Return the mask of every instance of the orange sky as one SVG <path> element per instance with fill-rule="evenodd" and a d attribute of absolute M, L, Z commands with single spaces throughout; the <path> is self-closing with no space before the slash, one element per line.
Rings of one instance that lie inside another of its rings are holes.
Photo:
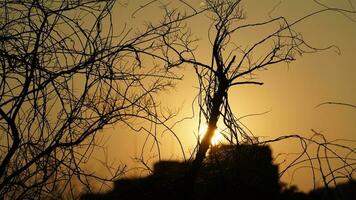
<path fill-rule="evenodd" d="M 356 104 L 356 68 L 355 64 L 356 48 L 356 23 L 349 20 L 339 14 L 333 13 L 325 13 L 307 20 L 296 28 L 304 34 L 305 39 L 315 46 L 322 47 L 335 44 L 341 49 L 341 55 L 329 50 L 307 55 L 297 56 L 297 60 L 288 66 L 284 64 L 274 66 L 268 70 L 258 74 L 258 79 L 264 82 L 264 86 L 257 86 L 251 85 L 235 87 L 229 92 L 229 98 L 233 111 L 238 117 L 254 113 L 270 112 L 263 115 L 246 118 L 241 121 L 257 136 L 261 136 L 262 140 L 269 139 L 288 134 L 300 134 L 306 136 L 312 136 L 311 129 L 322 132 L 329 139 L 344 138 L 356 140 L 356 109 L 332 105 L 315 108 L 318 104 L 328 101 L 335 101 Z M 139 155 L 145 136 L 139 133 L 132 133 L 126 128 L 119 124 L 104 131 L 110 159 L 119 161 L 133 167 L 131 158 Z M 161 103 L 173 109 L 180 109 L 179 119 L 192 115 L 191 104 L 197 92 L 197 84 L 193 70 L 187 66 L 178 72 L 185 76 L 182 81 L 177 83 L 176 88 L 161 94 Z M 135 15 L 135 19 L 131 19 L 131 13 L 139 6 L 151 1 L 128 1 L 128 8 L 119 7 L 113 11 L 118 31 L 125 21 L 132 27 L 139 27 L 142 22 L 160 19 L 162 13 L 159 9 L 158 3 L 151 4 Z M 310 0 L 286 0 L 271 14 L 275 16 L 284 15 L 289 19 L 295 19 L 315 9 L 315 4 Z M 196 53 L 197 57 L 204 61 L 208 61 L 210 56 L 210 48 L 207 40 L 208 18 L 203 15 L 193 19 L 190 23 L 193 33 L 200 39 Z M 267 18 L 269 12 L 280 0 L 251 0 L 242 2 L 249 22 L 257 22 Z M 187 156 L 196 143 L 197 121 L 196 118 L 181 123 L 174 129 L 184 146 Z M 160 135 L 162 155 L 164 159 L 173 158 L 180 158 L 182 154 L 175 139 L 168 133 Z M 299 151 L 297 143 L 282 142 L 273 146 L 273 153 Z M 311 187 L 311 182 L 304 180 L 304 176 L 295 176 L 294 182 L 300 188 L 305 190 Z M 246 43 L 264 33 L 252 30 L 248 33 L 242 33 L 240 37 Z M 200 0 L 186 1 L 197 7 L 201 4 Z M 348 6 L 347 1 L 334 3 L 339 7 Z M 183 8 L 185 6 L 174 1 L 171 6 L 177 5 Z M 147 152 L 147 156 L 156 154 Z M 356 1 L 351 0 L 356 5 Z"/>

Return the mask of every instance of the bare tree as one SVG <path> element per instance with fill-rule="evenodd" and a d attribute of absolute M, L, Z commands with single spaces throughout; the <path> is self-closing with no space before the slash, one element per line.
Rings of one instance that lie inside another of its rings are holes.
<path fill-rule="evenodd" d="M 177 32 L 184 33 L 184 20 L 194 15 L 180 15 L 176 11 L 165 9 L 166 18 L 156 24 L 149 24 L 143 29 L 137 32 L 134 28 L 122 27 L 119 35 L 114 31 L 112 11 L 115 5 L 116 0 L 68 0 L 62 1 L 22 0 L 20 1 L 2 1 L 0 12 L 0 64 L 1 68 L 0 91 L 0 198 L 17 199 L 62 198 L 54 195 L 74 190 L 71 180 L 75 178 L 90 190 L 90 178 L 104 182 L 112 180 L 123 172 L 123 168 L 110 168 L 112 177 L 99 177 L 95 173 L 85 170 L 84 165 L 88 160 L 92 151 L 97 145 L 95 137 L 105 126 L 119 122 L 127 125 L 136 131 L 143 131 L 154 137 L 156 133 L 156 126 L 163 124 L 173 116 L 160 113 L 154 97 L 158 92 L 174 86 L 174 81 L 179 79 L 170 69 L 180 64 L 165 51 L 162 37 L 172 37 Z M 175 46 L 174 41 L 169 41 L 168 44 Z M 144 122 L 147 126 L 137 122 Z"/>
<path fill-rule="evenodd" d="M 117 177 L 123 172 L 123 168 L 113 168 L 112 177 L 100 177 L 83 167 L 88 160 L 93 149 L 98 146 L 95 138 L 105 126 L 120 122 L 137 131 L 143 131 L 154 138 L 157 133 L 157 126 L 161 125 L 170 132 L 172 130 L 165 124 L 173 115 L 160 112 L 154 95 L 173 86 L 173 81 L 180 79 L 170 70 L 185 63 L 194 65 L 199 81 L 200 90 L 198 96 L 200 111 L 200 123 L 207 122 L 208 129 L 198 146 L 189 176 L 190 181 L 193 182 L 210 146 L 210 141 L 221 117 L 227 129 L 226 138 L 234 145 L 243 142 L 256 143 L 253 135 L 245 130 L 231 110 L 228 100 L 229 89 L 233 86 L 247 84 L 262 85 L 253 78 L 255 73 L 278 63 L 287 63 L 295 60 L 295 55 L 332 48 L 314 48 L 304 41 L 302 35 L 294 30 L 295 25 L 310 17 L 326 11 L 340 12 L 345 15 L 351 11 L 328 7 L 316 1 L 322 8 L 291 23 L 283 17 L 272 18 L 263 22 L 251 24 L 243 24 L 244 15 L 240 0 L 207 0 L 205 9 L 198 11 L 182 1 L 186 5 L 194 12 L 190 15 L 171 10 L 164 6 L 165 18 L 157 24 L 149 24 L 139 32 L 124 26 L 119 34 L 114 33 L 112 10 L 115 5 L 115 0 L 91 0 L 39 1 L 22 0 L 20 1 L 3 1 L 0 10 L 0 62 L 1 68 L 0 93 L 0 196 L 11 199 L 38 198 L 59 198 L 55 194 L 74 189 L 71 180 L 75 178 L 90 191 L 90 178 L 105 182 Z M 209 32 L 212 48 L 211 63 L 206 64 L 195 59 L 193 46 L 194 38 L 183 22 L 193 16 L 208 10 L 213 24 Z M 242 30 L 251 29 L 261 26 L 271 26 L 275 28 L 271 33 L 250 45 L 243 47 L 234 43 L 236 33 Z M 263 54 L 257 58 L 253 56 L 261 47 Z M 327 147 L 326 142 L 317 144 Z M 284 137 L 266 143 L 288 138 Z M 148 126 L 142 125 L 142 120 Z M 148 5 L 155 1 L 149 1 Z"/>
<path fill-rule="evenodd" d="M 199 116 L 199 125 L 205 122 L 208 126 L 207 130 L 203 137 L 198 143 L 195 155 L 193 159 L 191 168 L 187 178 L 188 182 L 193 183 L 211 144 L 211 140 L 217 127 L 220 117 L 225 125 L 225 137 L 232 144 L 238 145 L 242 143 L 258 143 L 258 141 L 248 129 L 243 126 L 230 107 L 228 95 L 231 88 L 240 85 L 262 85 L 263 83 L 256 80 L 256 73 L 265 70 L 274 65 L 281 63 L 289 63 L 295 60 L 297 55 L 312 53 L 337 47 L 333 46 L 329 46 L 322 48 L 315 47 L 307 43 L 303 38 L 302 34 L 295 30 L 295 26 L 305 20 L 321 13 L 330 11 L 337 12 L 349 17 L 348 14 L 356 12 L 353 10 L 348 10 L 330 7 L 317 1 L 313 1 L 321 8 L 316 11 L 303 16 L 295 21 L 290 21 L 282 16 L 268 19 L 265 21 L 254 23 L 244 23 L 245 15 L 241 5 L 242 0 L 207 0 L 205 5 L 212 23 L 209 32 L 209 36 L 212 52 L 210 59 L 211 63 L 204 63 L 196 59 L 192 50 L 186 49 L 191 55 L 183 55 L 176 51 L 179 55 L 182 62 L 194 65 L 199 82 L 199 87 L 198 102 L 200 111 Z M 242 31 L 253 31 L 262 27 L 269 27 L 271 30 L 261 37 L 244 46 L 238 43 L 238 33 Z M 326 141 L 320 143 L 311 139 L 303 138 L 302 140 L 311 141 L 315 144 L 319 144 L 326 148 Z M 353 149 L 344 147 L 352 154 L 355 153 Z M 344 159 L 345 163 L 351 160 Z M 301 139 L 300 135 L 296 137 Z M 173 51 L 176 49 L 171 47 Z M 338 157 L 342 159 L 345 157 Z"/>

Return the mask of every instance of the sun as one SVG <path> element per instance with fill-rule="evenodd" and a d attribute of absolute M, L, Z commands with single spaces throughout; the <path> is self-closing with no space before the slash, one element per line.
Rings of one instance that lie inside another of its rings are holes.
<path fill-rule="evenodd" d="M 216 129 L 213 136 L 210 141 L 211 145 L 215 146 L 221 144 L 223 140 L 223 136 L 222 135 L 218 129 Z M 199 131 L 199 136 L 200 140 L 203 138 L 206 133 L 208 126 L 206 125 L 202 125 Z"/>

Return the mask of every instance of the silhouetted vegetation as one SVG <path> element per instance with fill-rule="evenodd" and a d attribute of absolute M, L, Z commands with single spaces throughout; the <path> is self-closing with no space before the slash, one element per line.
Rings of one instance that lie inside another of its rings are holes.
<path fill-rule="evenodd" d="M 254 23 L 246 21 L 246 14 L 241 0 L 206 0 L 205 5 L 211 25 L 207 30 L 210 48 L 208 59 L 202 60 L 194 56 L 195 52 L 186 45 L 181 45 L 191 54 L 181 54 L 178 50 L 183 47 L 178 48 L 166 43 L 169 49 L 179 55 L 181 61 L 194 67 L 198 79 L 199 91 L 197 97 L 197 102 L 199 106 L 198 118 L 199 122 L 198 128 L 203 124 L 207 124 L 207 129 L 195 149 L 187 179 L 194 182 L 210 147 L 212 139 L 218 126 L 228 143 L 238 145 L 247 142 L 251 144 L 259 143 L 258 138 L 246 127 L 242 123 L 236 113 L 232 109 L 229 100 L 232 89 L 244 85 L 263 85 L 263 81 L 258 79 L 256 73 L 267 70 L 279 64 L 288 64 L 294 61 L 303 54 L 314 53 L 324 50 L 335 48 L 333 45 L 321 48 L 310 44 L 297 29 L 299 24 L 316 15 L 331 11 L 340 13 L 352 20 L 348 15 L 356 12 L 351 5 L 350 10 L 338 8 L 321 3 L 317 0 L 313 2 L 321 8 L 291 20 L 283 16 L 271 16 L 267 19 Z M 311 140 L 307 142 L 319 145 L 318 149 L 325 149 L 325 153 L 336 154 L 348 167 L 353 166 L 347 156 L 343 157 L 333 150 L 341 144 L 331 144 L 323 137 L 323 143 Z M 242 41 L 239 34 L 247 30 L 251 33 L 260 31 L 260 27 L 269 27 L 269 31 L 259 33 L 258 37 L 246 41 Z M 319 151 L 314 159 L 319 160 L 318 167 L 324 179 L 324 186 L 329 187 L 322 168 L 321 159 L 329 163 L 329 156 L 322 157 Z M 334 171 L 330 170 L 332 179 L 335 179 L 334 173 L 339 170 Z M 355 153 L 353 149 L 349 148 L 351 154 Z M 304 140 L 300 135 L 294 137 Z M 306 146 L 302 145 L 302 149 L 307 150 Z M 310 154 L 305 151 L 300 155 Z M 312 169 L 314 174 L 314 166 L 310 166 Z"/>
<path fill-rule="evenodd" d="M 120 123 L 125 124 L 134 131 L 145 130 L 145 134 L 155 137 L 157 128 L 149 129 L 164 123 L 171 118 L 173 114 L 160 113 L 155 97 L 158 92 L 173 87 L 173 81 L 180 78 L 169 69 L 179 65 L 162 50 L 162 36 L 167 37 L 178 30 L 184 31 L 182 21 L 196 14 L 178 16 L 173 12 L 161 9 L 166 16 L 163 21 L 140 26 L 141 30 L 134 31 L 123 22 L 119 28 L 114 27 L 113 16 L 113 9 L 124 9 L 118 0 L 45 0 L 29 0 L 9 1 L 0 1 L 0 158 L 0 198 L 12 199 L 75 198 L 78 188 L 83 187 L 91 191 L 91 182 L 104 183 L 122 174 L 123 170 L 122 166 L 111 166 L 104 162 L 104 167 L 109 170 L 110 177 L 94 174 L 85 167 L 94 149 L 101 146 L 96 135 L 108 125 Z M 144 121 L 149 128 L 134 124 L 135 120 Z M 76 180 L 77 184 L 73 184 L 72 180 Z"/>
<path fill-rule="evenodd" d="M 354 180 L 350 180 L 350 181 L 343 183 L 337 184 L 336 187 L 331 187 L 327 188 L 327 187 L 318 188 L 307 193 L 302 192 L 298 191 L 297 187 L 293 186 L 284 188 L 282 189 L 280 198 L 282 199 L 291 200 L 354 200 L 356 197 L 356 181 Z"/>
<path fill-rule="evenodd" d="M 279 181 L 278 165 L 273 164 L 271 150 L 269 146 L 249 145 L 241 145 L 237 146 L 223 145 L 211 149 L 195 182 L 194 189 L 186 188 L 191 185 L 185 183 L 185 175 L 190 165 L 187 163 L 176 161 L 163 161 L 157 162 L 154 166 L 154 171 L 151 175 L 140 178 L 126 178 L 115 181 L 114 190 L 104 194 L 86 194 L 81 199 L 182 199 L 186 198 L 199 199 L 229 199 L 233 196 L 233 199 L 279 199 L 310 200 L 314 199 L 321 200 L 325 199 L 330 200 L 336 199 L 349 200 L 354 199 L 356 192 L 356 186 L 354 181 L 340 185 L 327 191 L 324 187 L 308 193 L 299 192 L 295 186 L 287 187 Z M 192 192 L 187 195 L 187 191 Z"/>
<path fill-rule="evenodd" d="M 319 188 L 308 193 L 308 198 L 310 199 L 323 200 L 332 200 L 336 199 L 345 200 L 352 200 L 356 199 L 356 180 L 350 180 L 350 181 L 336 185 L 336 187 L 327 188 L 323 187 L 324 188 Z"/>
<path fill-rule="evenodd" d="M 331 7 L 314 0 L 320 8 L 293 21 L 289 21 L 283 16 L 272 17 L 262 22 L 244 23 L 245 14 L 240 0 L 206 0 L 201 8 L 195 9 L 183 0 L 178 1 L 188 7 L 191 12 L 180 12 L 159 1 L 153 0 L 141 6 L 131 16 L 143 9 L 148 5 L 159 2 L 164 15 L 156 24 L 149 22 L 136 31 L 122 24 L 121 30 L 115 33 L 113 12 L 118 0 L 72 0 L 56 1 L 25 0 L 21 1 L 2 1 L 0 13 L 0 140 L 0 199 L 47 199 L 76 198 L 78 188 L 83 187 L 91 193 L 93 180 L 103 185 L 115 180 L 114 190 L 106 194 L 86 194 L 82 198 L 124 199 L 191 198 L 199 199 L 222 198 L 261 199 L 315 199 L 354 198 L 354 181 L 341 185 L 336 185 L 337 178 L 353 178 L 355 149 L 338 143 L 329 143 L 323 136 L 321 142 L 313 138 L 305 138 L 298 135 L 289 135 L 263 142 L 266 144 L 290 138 L 298 138 L 304 151 L 286 169 L 308 161 L 313 174 L 319 169 L 325 188 L 305 194 L 292 187 L 285 187 L 280 183 L 278 167 L 273 162 L 271 151 L 268 146 L 263 146 L 243 124 L 231 109 L 228 96 L 231 88 L 240 85 L 262 85 L 263 83 L 255 78 L 255 73 L 280 63 L 291 63 L 299 55 L 329 49 L 334 47 L 319 48 L 308 44 L 296 29 L 296 25 L 313 16 L 329 11 L 337 12 L 347 16 L 356 13 L 354 9 L 349 10 Z M 97 141 L 97 135 L 106 127 L 119 123 L 152 139 L 152 146 L 156 147 L 160 159 L 159 133 L 167 131 L 174 135 L 181 147 L 184 161 L 161 161 L 155 164 L 153 173 L 147 177 L 118 179 L 124 172 L 124 168 L 103 163 L 111 177 L 97 175 L 85 167 L 94 149 L 102 146 Z M 183 65 L 193 67 L 197 75 L 199 91 L 197 97 L 199 125 L 207 123 L 207 131 L 195 148 L 189 160 L 185 156 L 185 150 L 172 127 L 181 121 L 167 125 L 176 113 L 162 109 L 157 101 L 157 93 L 172 88 L 181 77 L 173 69 Z M 211 27 L 207 30 L 212 53 L 207 63 L 197 59 L 193 34 L 185 21 L 201 13 L 207 13 L 211 21 Z M 250 30 L 262 26 L 270 27 L 272 31 L 244 46 L 234 43 L 234 36 L 240 31 Z M 228 144 L 212 148 L 211 140 L 220 121 L 224 122 L 223 134 Z M 310 157 L 308 144 L 318 145 L 316 156 Z M 336 169 L 331 167 L 330 158 L 341 161 L 343 166 Z M 333 150 L 338 148 L 347 151 L 345 155 Z M 334 175 L 343 170 L 348 172 L 339 176 Z M 325 161 L 327 170 L 321 164 Z M 349 104 L 335 103 L 354 107 Z M 336 187 L 329 187 L 330 182 Z"/>
<path fill-rule="evenodd" d="M 272 164 L 271 151 L 268 146 L 257 146 L 251 145 L 231 146 L 226 145 L 212 148 L 200 171 L 194 185 L 194 189 L 185 187 L 191 187 L 190 184 L 186 184 L 185 175 L 188 171 L 189 163 L 174 161 L 161 161 L 155 164 L 153 174 L 142 178 L 120 179 L 115 182 L 114 190 L 104 195 L 86 195 L 82 199 L 94 199 L 98 198 L 107 199 L 130 199 L 135 198 L 156 199 L 167 198 L 180 199 L 190 197 L 196 199 L 232 197 L 257 198 L 268 197 L 273 200 L 278 196 L 280 189 L 278 175 L 278 167 Z"/>

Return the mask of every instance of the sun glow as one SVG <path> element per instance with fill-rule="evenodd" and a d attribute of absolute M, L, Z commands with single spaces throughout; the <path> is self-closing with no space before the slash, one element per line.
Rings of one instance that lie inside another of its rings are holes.
<path fill-rule="evenodd" d="M 215 146 L 221 144 L 223 140 L 224 139 L 222 135 L 217 128 L 214 132 L 214 134 L 211 140 L 211 145 Z M 204 136 L 205 135 L 208 128 L 208 126 L 206 125 L 204 125 L 200 128 L 199 132 L 199 136 L 200 142 Z"/>

